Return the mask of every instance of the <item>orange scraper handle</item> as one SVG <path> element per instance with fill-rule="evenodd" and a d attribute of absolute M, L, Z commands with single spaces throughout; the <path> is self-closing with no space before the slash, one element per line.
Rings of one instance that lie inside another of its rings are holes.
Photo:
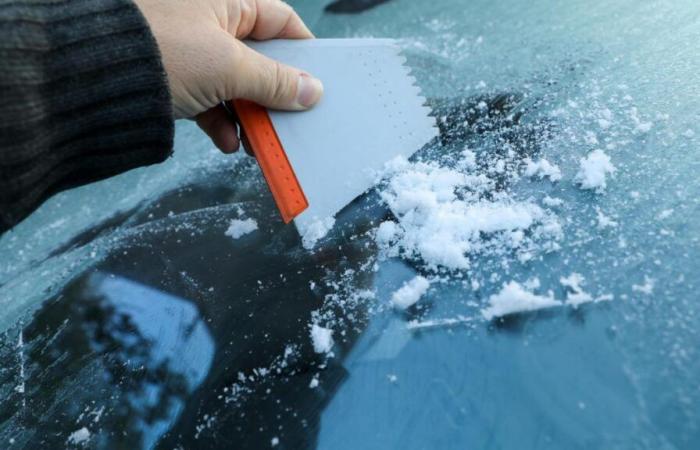
<path fill-rule="evenodd" d="M 306 209 L 309 205 L 305 195 L 284 150 L 267 111 L 264 107 L 250 101 L 239 99 L 230 102 L 237 115 L 241 128 L 241 136 L 245 135 L 249 148 L 255 157 L 263 173 L 284 222 L 288 223 Z"/>

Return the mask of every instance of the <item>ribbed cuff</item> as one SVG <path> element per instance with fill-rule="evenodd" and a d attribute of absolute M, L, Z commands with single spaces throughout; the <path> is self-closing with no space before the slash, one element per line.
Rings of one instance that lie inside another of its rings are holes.
<path fill-rule="evenodd" d="M 163 161 L 171 154 L 174 129 L 171 101 L 167 81 L 156 42 L 145 20 L 136 6 L 127 0 L 63 0 L 38 3 L 23 1 L 0 4 L 0 61 L 4 61 L 0 81 L 0 226 L 0 231 L 9 228 L 25 217 L 49 196 L 60 190 L 115 175 L 133 168 Z"/>

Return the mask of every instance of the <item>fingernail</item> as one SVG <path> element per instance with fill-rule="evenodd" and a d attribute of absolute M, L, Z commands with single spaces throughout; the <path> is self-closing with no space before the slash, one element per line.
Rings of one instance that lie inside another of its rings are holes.
<path fill-rule="evenodd" d="M 296 101 L 302 108 L 308 108 L 317 103 L 323 93 L 323 85 L 319 80 L 307 74 L 303 73 L 299 75 Z"/>

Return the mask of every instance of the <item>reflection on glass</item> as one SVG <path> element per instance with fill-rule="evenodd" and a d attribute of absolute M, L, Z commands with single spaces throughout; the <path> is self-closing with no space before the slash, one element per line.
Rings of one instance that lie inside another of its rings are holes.
<path fill-rule="evenodd" d="M 203 381 L 213 362 L 214 342 L 195 305 L 188 301 L 112 274 L 94 273 L 77 282 L 61 296 L 45 305 L 25 328 L 8 332 L 1 356 L 4 376 L 1 380 L 3 391 L 15 390 L 2 401 L 2 435 L 20 445 L 60 448 L 67 443 L 79 444 L 89 442 L 93 445 L 114 441 L 135 448 L 151 448 L 177 419 L 186 399 Z"/>

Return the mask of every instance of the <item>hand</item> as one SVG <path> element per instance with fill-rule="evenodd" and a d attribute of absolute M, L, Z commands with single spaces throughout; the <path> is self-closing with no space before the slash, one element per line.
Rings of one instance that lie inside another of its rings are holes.
<path fill-rule="evenodd" d="M 314 38 L 312 34 L 291 7 L 280 0 L 134 0 L 147 20 L 159 46 L 170 88 L 176 118 L 196 118 L 197 124 L 207 133 L 218 148 L 226 153 L 236 151 L 239 146 L 236 128 L 221 105 L 222 101 L 238 98 L 249 99 L 269 108 L 289 110 L 302 110 L 314 106 L 324 91 L 320 81 L 298 69 L 281 64 L 250 49 L 240 39 L 266 40 L 275 38 L 296 39 Z"/>

